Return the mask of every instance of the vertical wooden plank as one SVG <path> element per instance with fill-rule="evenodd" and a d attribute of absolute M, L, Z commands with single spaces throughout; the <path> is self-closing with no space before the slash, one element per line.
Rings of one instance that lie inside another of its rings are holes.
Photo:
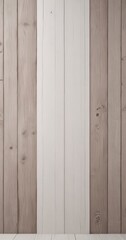
<path fill-rule="evenodd" d="M 0 0 L 0 80 L 3 80 L 3 0 Z"/>
<path fill-rule="evenodd" d="M 0 84 L 0 233 L 3 233 L 3 193 L 4 195 L 3 190 L 3 82 L 1 81 Z M 0 0 L 0 80 L 2 80 L 3 80 L 3 0 Z"/>
<path fill-rule="evenodd" d="M 125 233 L 126 233 L 126 160 L 125 162 L 126 156 L 126 119 L 126 1 L 124 0 L 122 0 L 122 109 L 121 107 L 122 115 L 122 170 L 121 168 L 122 174 L 122 180 L 121 178 L 122 184 L 122 210 L 121 208 L 122 214 L 122 232 Z"/>
<path fill-rule="evenodd" d="M 86 76 L 86 65 L 85 60 L 86 55 L 85 48 L 86 50 L 85 35 L 85 12 L 86 12 L 84 0 L 66 0 L 65 3 L 65 233 L 84 233 L 88 232 L 89 227 L 87 223 L 89 218 L 89 195 L 88 190 L 89 184 L 88 180 L 89 166 L 88 167 L 89 161 L 87 150 L 88 150 L 85 139 L 87 136 L 87 143 L 88 141 L 88 124 L 89 120 L 88 111 L 88 86 L 89 80 Z M 87 105 L 86 107 L 85 101 L 87 101 Z M 87 88 L 87 92 L 85 91 Z"/>
<path fill-rule="evenodd" d="M 3 196 L 4 192 L 3 191 L 3 81 L 0 81 L 0 233 L 3 233 L 3 203 L 4 205 L 3 200 L 4 199 Z"/>
<path fill-rule="evenodd" d="M 121 42 L 121 4 L 121 0 L 109 0 L 108 3 L 108 233 L 119 233 L 120 231 L 120 174 L 120 139 L 121 141 L 120 134 L 120 98 L 121 80 L 120 76 L 121 76 L 120 60 L 121 54 L 120 50 Z"/>
<path fill-rule="evenodd" d="M 18 193 L 19 215 L 19 222 L 18 231 L 21 233 L 36 233 L 37 217 L 37 185 L 36 181 L 37 177 L 36 171 L 37 172 L 36 139 L 36 114 L 37 116 L 36 103 L 37 74 L 36 65 L 36 32 L 37 2 L 33 0 L 19 0 L 18 3 Z"/>
<path fill-rule="evenodd" d="M 43 52 L 43 76 L 41 80 L 43 81 L 43 103 L 39 103 L 43 109 L 43 138 L 42 145 L 43 151 L 41 160 L 42 162 L 43 187 L 42 200 L 42 233 L 64 233 L 64 40 L 64 33 L 63 35 L 64 27 L 64 0 L 45 0 L 44 3 L 44 19 Z"/>
<path fill-rule="evenodd" d="M 44 23 L 43 19 L 44 17 L 44 0 L 37 0 L 37 233 L 42 233 L 42 226 L 43 216 L 42 218 L 43 210 L 42 212 L 43 206 L 42 196 L 43 194 L 43 179 L 42 168 L 43 146 L 42 147 L 43 139 L 43 110 L 42 106 L 43 102 L 43 35 L 44 27 L 43 29 Z M 51 240 L 51 234 L 50 236 L 50 240 Z M 46 238 L 49 239 L 49 237 Z M 37 239 L 38 240 L 38 236 Z"/>
<path fill-rule="evenodd" d="M 107 233 L 107 0 L 90 0 L 91 17 L 90 28 L 91 33 L 90 38 L 91 50 L 91 59 L 90 61 L 91 67 L 90 71 L 91 87 L 91 143 L 91 177 L 91 185 L 90 194 L 91 212 L 90 217 L 91 229 L 91 233 Z"/>
<path fill-rule="evenodd" d="M 4 0 L 4 233 L 17 233 L 17 0 L 8 1 L 10 0 Z"/>

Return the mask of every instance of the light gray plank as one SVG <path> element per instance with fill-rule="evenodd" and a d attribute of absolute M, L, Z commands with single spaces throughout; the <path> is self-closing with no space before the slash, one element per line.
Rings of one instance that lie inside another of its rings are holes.
<path fill-rule="evenodd" d="M 120 191 L 120 143 L 121 139 L 120 126 L 120 109 L 121 103 L 120 101 L 121 97 L 120 93 L 121 93 L 121 54 L 121 37 L 120 39 L 121 31 L 121 0 L 109 0 L 108 3 L 108 233 L 120 233 L 121 229 L 120 228 L 121 224 L 120 223 L 121 215 L 120 217 L 121 211 L 120 206 L 120 196 L 121 192 Z"/>
<path fill-rule="evenodd" d="M 65 0 L 65 233 L 85 233 L 89 231 L 89 191 L 89 176 L 88 178 L 89 171 L 88 144 L 88 140 L 89 134 L 88 130 L 89 117 L 87 109 L 88 107 L 88 86 L 85 85 L 89 83 L 89 79 L 85 77 L 86 66 L 85 61 L 86 56 L 85 49 L 86 49 L 85 36 L 87 36 L 85 26 L 84 24 L 85 20 L 85 13 L 87 9 L 85 9 L 85 0 Z M 87 136 L 87 145 L 85 145 L 85 139 Z M 86 107 L 85 101 L 87 101 L 87 105 Z M 84 91 L 87 89 L 87 92 Z M 87 129 L 85 132 L 85 128 Z"/>
<path fill-rule="evenodd" d="M 43 125 L 42 154 L 40 161 L 42 161 L 42 167 L 41 171 L 42 177 L 42 197 L 41 195 L 42 203 L 42 209 L 38 208 L 42 215 L 41 230 L 42 233 L 64 233 L 64 0 L 45 0 L 44 3 L 44 16 L 43 49 L 43 67 L 42 80 L 43 89 L 41 89 L 43 95 L 43 99 L 42 103 L 40 103 L 43 110 L 43 114 L 42 125 Z"/>
<path fill-rule="evenodd" d="M 37 152 L 37 141 L 36 137 L 37 131 L 36 122 L 37 106 L 36 102 L 37 94 L 37 83 L 36 54 L 36 47 L 37 43 L 36 34 L 36 30 L 37 22 L 36 24 L 37 12 L 37 1 L 31 0 L 18 0 L 18 200 L 19 208 L 18 229 L 19 233 L 36 233 L 37 223 Z"/>

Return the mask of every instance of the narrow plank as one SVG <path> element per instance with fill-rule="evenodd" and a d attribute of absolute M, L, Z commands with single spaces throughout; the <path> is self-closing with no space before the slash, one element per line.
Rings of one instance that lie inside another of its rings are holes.
<path fill-rule="evenodd" d="M 89 118 L 87 109 L 88 109 L 88 87 L 89 79 L 85 77 L 86 71 L 86 65 L 85 63 L 87 59 L 85 59 L 86 55 L 85 51 L 86 47 L 85 38 L 86 34 L 85 23 L 85 13 L 87 9 L 85 9 L 85 1 L 81 0 L 66 0 L 65 3 L 65 233 L 84 233 L 88 232 L 89 228 L 88 222 L 89 216 L 89 198 L 88 187 L 89 189 L 88 181 L 89 165 L 88 150 L 87 145 L 85 145 L 85 138 L 89 136 L 88 127 Z M 87 108 L 86 106 L 85 101 L 87 101 Z M 84 130 L 87 126 L 87 131 Z M 87 94 L 85 91 L 87 88 Z M 85 113 L 87 110 L 87 116 Z"/>
<path fill-rule="evenodd" d="M 126 163 L 125 159 L 126 153 L 126 129 L 125 125 L 126 121 L 126 1 L 124 0 L 122 0 L 122 104 L 121 108 L 122 114 L 122 170 L 121 168 L 122 174 L 122 180 L 121 178 L 122 184 L 122 210 L 121 208 L 122 214 L 122 232 L 125 233 L 126 233 L 126 173 Z"/>
<path fill-rule="evenodd" d="M 37 235 L 35 234 L 17 234 L 15 238 L 13 239 L 16 240 L 36 240 Z"/>
<path fill-rule="evenodd" d="M 91 36 L 90 34 L 91 54 L 90 64 L 91 98 L 91 131 L 90 135 L 91 141 L 91 157 L 90 155 L 91 161 L 91 170 L 90 168 L 91 173 L 90 180 L 91 184 L 90 195 L 90 215 L 91 225 L 90 227 L 91 233 L 107 233 L 107 30 L 107 0 L 91 0 L 90 5 L 90 15 L 91 17 L 90 22 L 91 30 L 90 28 Z"/>
<path fill-rule="evenodd" d="M 0 0 L 0 80 L 3 80 L 3 0 Z"/>
<path fill-rule="evenodd" d="M 8 1 L 10 0 L 4 0 L 4 233 L 17 233 L 17 0 Z"/>
<path fill-rule="evenodd" d="M 42 106 L 43 100 L 43 80 L 42 82 L 43 76 L 43 35 L 44 27 L 43 29 L 44 23 L 43 19 L 44 15 L 44 0 L 37 0 L 37 46 L 37 233 L 42 233 L 42 226 L 43 216 L 42 218 L 43 211 L 42 213 L 43 205 L 42 197 L 43 195 L 43 183 L 42 164 L 43 149 L 42 145 L 43 141 L 43 123 L 42 125 L 43 119 L 43 110 Z"/>
<path fill-rule="evenodd" d="M 37 110 L 36 101 L 37 76 L 36 61 L 36 46 L 37 42 L 36 37 L 36 28 L 37 6 L 37 2 L 33 0 L 19 0 L 18 3 L 18 191 L 19 213 L 19 220 L 18 233 L 36 233 L 37 217 L 37 167 L 37 161 L 36 130 L 37 132 L 36 121 Z"/>
<path fill-rule="evenodd" d="M 121 73 L 120 64 L 121 58 L 120 60 L 121 54 L 120 49 L 121 43 L 120 39 L 121 33 L 121 0 L 108 0 L 108 7 L 109 10 L 108 15 L 108 233 L 119 233 L 121 229 L 120 228 L 120 210 L 121 212 L 120 205 L 120 139 L 121 141 L 120 134 L 120 100 L 121 78 L 120 80 Z"/>
<path fill-rule="evenodd" d="M 52 240 L 52 236 L 49 234 L 37 234 L 36 240 Z"/>
<path fill-rule="evenodd" d="M 75 236 L 72 234 L 67 234 L 69 235 L 65 234 L 57 234 L 52 236 L 52 240 L 75 240 Z"/>
<path fill-rule="evenodd" d="M 43 186 L 42 203 L 42 233 L 64 233 L 64 41 L 64 37 L 63 33 L 64 29 L 64 0 L 46 0 L 44 3 L 44 25 L 43 48 L 43 70 L 42 77 L 41 81 L 43 81 L 43 103 L 40 103 L 43 110 L 43 136 L 42 145 L 43 151 L 41 160 L 42 162 L 42 182 Z"/>
<path fill-rule="evenodd" d="M 3 191 L 3 179 L 4 181 L 3 176 L 3 83 L 1 80 L 0 85 L 0 233 L 3 233 L 3 207 L 4 202 L 3 201 L 4 198 L 3 197 L 4 192 Z"/>

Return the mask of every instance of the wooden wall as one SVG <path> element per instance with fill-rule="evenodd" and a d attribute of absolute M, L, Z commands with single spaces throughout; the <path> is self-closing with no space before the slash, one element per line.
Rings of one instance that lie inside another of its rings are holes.
<path fill-rule="evenodd" d="M 91 178 L 90 200 L 91 204 L 91 212 L 90 216 L 91 222 L 91 233 L 115 233 L 126 232 L 126 0 L 90 0 L 90 43 L 91 47 L 90 70 L 91 78 L 90 76 L 91 92 L 91 136 L 90 134 L 91 142 L 91 170 L 90 174 Z"/>
<path fill-rule="evenodd" d="M 37 163 L 36 158 L 36 89 L 37 85 L 36 70 L 36 18 L 37 14 L 36 12 L 37 2 L 33 0 L 0 0 L 0 233 L 11 233 L 36 232 L 36 167 Z"/>

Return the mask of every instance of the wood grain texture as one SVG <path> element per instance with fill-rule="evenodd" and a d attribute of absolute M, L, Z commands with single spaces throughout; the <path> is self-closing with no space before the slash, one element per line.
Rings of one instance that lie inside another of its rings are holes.
<path fill-rule="evenodd" d="M 90 64 L 90 73 L 91 85 L 90 89 L 91 99 L 91 139 L 90 143 L 91 153 L 91 163 L 90 173 L 91 177 L 90 182 L 91 182 L 90 197 L 90 206 L 91 210 L 90 217 L 90 227 L 91 233 L 107 233 L 107 171 L 107 30 L 107 0 L 90 0 L 90 17 L 91 15 L 90 24 L 90 29 L 91 33 L 90 38 L 90 49 L 91 53 Z"/>
<path fill-rule="evenodd" d="M 120 228 L 120 189 L 120 139 L 121 141 L 120 134 L 120 107 L 121 101 L 120 103 L 121 77 L 121 54 L 120 50 L 121 42 L 121 0 L 108 0 L 108 10 L 109 8 L 108 15 L 108 233 L 119 233 L 121 229 Z"/>
<path fill-rule="evenodd" d="M 43 48 L 43 71 L 42 75 L 43 87 L 43 102 L 41 106 L 43 109 L 43 134 L 42 147 L 43 151 L 41 160 L 42 162 L 42 182 L 43 186 L 42 201 L 42 227 L 41 229 L 42 233 L 64 233 L 64 40 L 64 34 L 63 36 L 64 26 L 63 22 L 64 18 L 64 0 L 45 0 L 44 3 L 44 13 Z"/>
<path fill-rule="evenodd" d="M 88 174 L 88 165 L 89 161 L 86 157 L 85 138 L 85 125 L 87 121 L 85 117 L 85 87 L 87 80 L 85 77 L 85 51 L 84 53 L 85 45 L 84 16 L 85 16 L 84 7 L 84 1 L 68 0 L 65 3 L 65 233 L 81 233 L 88 232 L 88 227 L 86 223 L 86 219 L 88 222 L 88 216 L 89 212 L 88 205 L 88 194 L 86 189 L 88 189 L 88 178 L 86 170 Z M 88 112 L 87 115 L 88 118 Z"/>
<path fill-rule="evenodd" d="M 4 46 L 3 41 L 3 0 L 0 0 L 0 80 L 3 80 L 3 44 Z"/>
<path fill-rule="evenodd" d="M 19 215 L 18 232 L 23 233 L 36 233 L 37 217 L 37 182 L 36 184 L 37 175 L 36 136 L 36 117 L 37 111 L 36 100 L 37 96 L 36 89 L 37 85 L 36 66 L 36 46 L 37 42 L 36 37 L 36 27 L 37 9 L 37 5 L 36 1 L 32 0 L 19 0 L 18 3 L 18 193 Z"/>
<path fill-rule="evenodd" d="M 122 180 L 121 178 L 122 186 L 122 210 L 122 232 L 125 233 L 126 231 L 126 129 L 125 125 L 126 121 L 126 1 L 124 0 L 122 0 L 122 104 L 121 108 L 122 114 L 122 170 L 121 168 L 122 174 Z"/>
<path fill-rule="evenodd" d="M 17 233 L 17 0 L 8 1 L 10 0 L 4 0 L 4 233 Z"/>
<path fill-rule="evenodd" d="M 0 81 L 0 233 L 3 233 L 3 203 L 4 205 L 3 190 L 4 190 L 3 187 L 3 83 L 4 82 Z"/>
<path fill-rule="evenodd" d="M 43 119 L 43 106 L 42 108 L 43 102 L 43 80 L 42 82 L 43 76 L 43 67 L 42 69 L 43 61 L 43 46 L 44 20 L 43 22 L 44 14 L 44 0 L 37 0 L 37 46 L 37 234 L 42 233 L 42 226 L 43 216 L 42 218 L 43 211 L 42 213 L 43 205 L 42 197 L 43 195 L 43 175 L 42 170 L 43 166 L 42 163 L 43 149 L 42 145 L 43 141 L 43 123 L 42 125 Z"/>

